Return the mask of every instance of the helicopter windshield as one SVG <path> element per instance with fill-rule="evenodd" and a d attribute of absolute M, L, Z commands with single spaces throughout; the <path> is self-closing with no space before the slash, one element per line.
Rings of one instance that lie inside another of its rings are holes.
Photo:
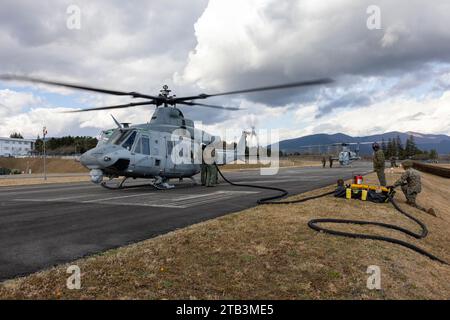
<path fill-rule="evenodd" d="M 131 151 L 133 144 L 134 144 L 137 133 L 136 131 L 132 131 L 127 137 L 126 141 L 122 144 L 122 147 L 130 151 Z"/>
<path fill-rule="evenodd" d="M 116 130 L 110 137 L 108 142 L 117 145 L 122 145 L 122 147 L 130 151 L 134 143 L 137 133 L 135 130 L 129 130 L 125 131 L 121 130 Z"/>

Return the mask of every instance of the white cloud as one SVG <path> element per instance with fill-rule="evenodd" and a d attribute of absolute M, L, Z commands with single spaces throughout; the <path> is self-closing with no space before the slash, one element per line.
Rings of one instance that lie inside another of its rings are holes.
<path fill-rule="evenodd" d="M 282 139 L 313 133 L 342 131 L 353 134 L 372 133 L 376 131 L 396 130 L 450 133 L 448 105 L 449 101 L 450 31 L 448 27 L 449 1 L 437 0 L 430 4 L 424 0 L 381 0 L 376 4 L 381 7 L 382 30 L 367 30 L 366 25 L 368 0 L 357 1 L 341 0 L 322 2 L 314 0 L 285 1 L 267 0 L 204 0 L 194 1 L 174 0 L 169 7 L 166 1 L 134 1 L 130 3 L 116 0 L 76 1 L 82 11 L 82 29 L 75 31 L 68 30 L 65 23 L 68 0 L 36 2 L 21 0 L 3 0 L 0 15 L 0 73 L 21 73 L 127 91 L 140 91 L 151 94 L 157 93 L 162 84 L 168 83 L 178 96 L 202 91 L 211 92 L 280 83 L 324 76 L 337 78 L 336 84 L 326 89 L 274 91 L 242 97 L 229 96 L 211 99 L 210 103 L 245 107 L 246 111 L 224 112 L 192 107 L 182 108 L 187 117 L 204 122 L 207 129 L 217 133 L 226 128 L 234 128 L 237 133 L 254 125 L 261 128 L 278 128 Z M 0 90 L 0 135 L 7 135 L 14 129 L 34 138 L 44 124 L 50 128 L 50 135 L 77 134 L 96 134 L 100 129 L 114 126 L 107 111 L 66 115 L 56 112 L 77 106 L 90 107 L 130 102 L 129 99 L 111 96 L 74 93 L 69 90 L 34 85 L 34 94 L 23 92 L 27 87 L 6 84 L 10 89 Z M 112 112 L 120 121 L 136 123 L 147 121 L 154 107 L 117 110 Z M 63 94 L 66 99 L 56 99 L 36 93 L 50 92 Z"/>
<path fill-rule="evenodd" d="M 24 92 L 17 92 L 9 89 L 0 90 L 0 124 L 4 123 L 4 119 L 10 115 L 20 113 L 27 107 L 41 103 L 43 102 L 39 97 L 35 97 L 33 94 Z"/>

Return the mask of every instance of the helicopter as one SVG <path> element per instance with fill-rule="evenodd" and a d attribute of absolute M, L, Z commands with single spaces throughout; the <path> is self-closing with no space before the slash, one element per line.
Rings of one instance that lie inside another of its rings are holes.
<path fill-rule="evenodd" d="M 342 150 L 340 151 L 337 159 L 332 159 L 334 160 L 338 160 L 340 165 L 343 166 L 348 166 L 354 161 L 362 159 L 359 155 L 359 144 L 357 143 L 340 143 L 342 144 L 337 144 L 341 146 L 342 146 Z M 355 152 L 350 149 L 350 145 L 351 145 L 357 144 L 357 148 Z"/>
<path fill-rule="evenodd" d="M 357 160 L 361 160 L 361 158 L 359 154 L 361 145 L 365 145 L 369 144 L 371 145 L 376 142 L 373 141 L 371 142 L 360 142 L 346 143 L 348 142 L 334 144 L 334 145 L 341 146 L 342 150 L 340 151 L 337 159 L 332 159 L 334 160 L 338 160 L 340 165 L 343 166 L 349 166 L 352 162 Z M 357 146 L 355 151 L 352 151 L 350 148 L 351 145 L 355 145 Z"/>
<path fill-rule="evenodd" d="M 337 156 L 331 157 L 332 161 L 338 161 L 341 166 L 347 166 L 351 165 L 354 161 L 361 160 L 361 156 L 359 155 L 360 149 L 360 145 L 372 144 L 375 142 L 341 142 L 337 143 L 328 144 L 312 145 L 302 146 L 299 148 L 307 148 L 311 150 L 316 147 L 319 151 L 325 148 L 327 149 L 328 153 L 330 153 L 330 149 L 335 148 L 341 148 Z M 352 151 L 351 146 L 356 144 L 356 149 Z"/>
<path fill-rule="evenodd" d="M 215 148 L 223 144 L 219 136 L 214 136 L 204 131 L 194 127 L 193 120 L 187 119 L 178 107 L 179 105 L 204 107 L 222 110 L 236 111 L 240 108 L 228 107 L 195 102 L 199 99 L 206 99 L 211 97 L 290 88 L 330 84 L 333 80 L 324 78 L 316 80 L 298 82 L 211 94 L 202 94 L 178 97 L 172 94 L 168 86 L 164 85 L 157 95 L 144 94 L 137 92 L 128 92 L 98 88 L 76 84 L 54 81 L 19 75 L 0 75 L 0 80 L 9 81 L 21 81 L 120 96 L 127 96 L 146 100 L 125 104 L 66 111 L 67 113 L 86 112 L 117 109 L 148 105 L 156 106 L 149 122 L 141 124 L 120 123 L 113 117 L 116 128 L 103 131 L 96 147 L 89 150 L 80 156 L 79 160 L 82 165 L 90 170 L 91 181 L 109 189 L 122 189 L 126 180 L 130 178 L 138 178 L 151 179 L 150 185 L 158 189 L 169 189 L 175 187 L 169 184 L 169 179 L 178 179 L 189 178 L 195 183 L 193 176 L 200 172 L 200 166 L 205 155 L 209 151 L 210 161 L 215 162 Z M 232 150 L 233 155 L 223 157 L 228 161 L 244 155 Z M 121 181 L 114 187 L 106 183 L 122 176 Z M 103 181 L 108 177 L 110 181 Z"/>

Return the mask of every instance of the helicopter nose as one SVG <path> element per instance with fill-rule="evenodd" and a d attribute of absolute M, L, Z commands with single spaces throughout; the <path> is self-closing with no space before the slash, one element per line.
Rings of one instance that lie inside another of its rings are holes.
<path fill-rule="evenodd" d="M 90 169 L 95 169 L 99 168 L 99 163 L 97 160 L 97 156 L 95 156 L 93 151 L 96 149 L 91 149 L 93 150 L 90 150 L 81 155 L 80 159 L 80 163 L 84 166 Z"/>

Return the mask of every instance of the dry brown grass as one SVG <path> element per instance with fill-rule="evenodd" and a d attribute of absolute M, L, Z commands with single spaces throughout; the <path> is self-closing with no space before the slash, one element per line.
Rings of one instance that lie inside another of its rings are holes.
<path fill-rule="evenodd" d="M 66 264 L 25 277 L 5 282 L 0 285 L 0 297 L 16 299 L 30 298 L 51 299 L 176 299 L 408 299 L 450 299 L 450 268 L 397 245 L 377 241 L 343 238 L 314 232 L 306 226 L 309 219 L 324 217 L 337 217 L 380 221 L 402 225 L 417 230 L 416 226 L 406 220 L 388 204 L 375 204 L 353 200 L 337 199 L 330 196 L 305 203 L 279 206 L 270 205 L 260 206 L 178 230 L 152 239 L 76 261 L 82 271 L 82 290 L 66 290 Z M 424 206 L 433 206 L 438 212 L 437 218 L 413 209 L 407 209 L 427 224 L 430 234 L 424 240 L 415 240 L 396 232 L 363 227 L 345 226 L 335 227 L 341 230 L 356 230 L 395 237 L 415 244 L 450 262 L 450 231 L 449 198 L 450 180 L 424 174 L 424 191 L 418 199 Z M 379 265 L 382 273 L 382 290 L 372 291 L 366 288 L 367 275 L 366 270 L 369 265 Z M 390 181 L 398 177 L 401 172 L 397 171 L 387 175 Z M 318 194 L 333 188 L 329 187 L 308 194 Z M 405 207 L 403 195 L 398 195 L 399 202 Z M 365 181 L 374 182 L 374 176 L 370 174 Z"/>
<path fill-rule="evenodd" d="M 78 176 L 58 177 L 48 177 L 46 181 L 42 178 L 38 178 L 34 177 L 32 178 L 0 178 L 0 186 L 9 186 L 30 185 L 47 184 L 64 183 L 68 183 L 81 182 L 90 181 L 90 178 L 87 174 L 82 176 Z"/>
<path fill-rule="evenodd" d="M 28 173 L 27 169 L 31 169 L 33 174 L 43 173 L 43 158 L 0 158 L 0 167 L 3 167 L 11 169 L 17 169 L 26 173 Z M 46 162 L 47 172 L 50 173 L 84 173 L 89 171 L 80 164 L 80 163 L 70 159 L 52 158 L 47 158 Z"/>

